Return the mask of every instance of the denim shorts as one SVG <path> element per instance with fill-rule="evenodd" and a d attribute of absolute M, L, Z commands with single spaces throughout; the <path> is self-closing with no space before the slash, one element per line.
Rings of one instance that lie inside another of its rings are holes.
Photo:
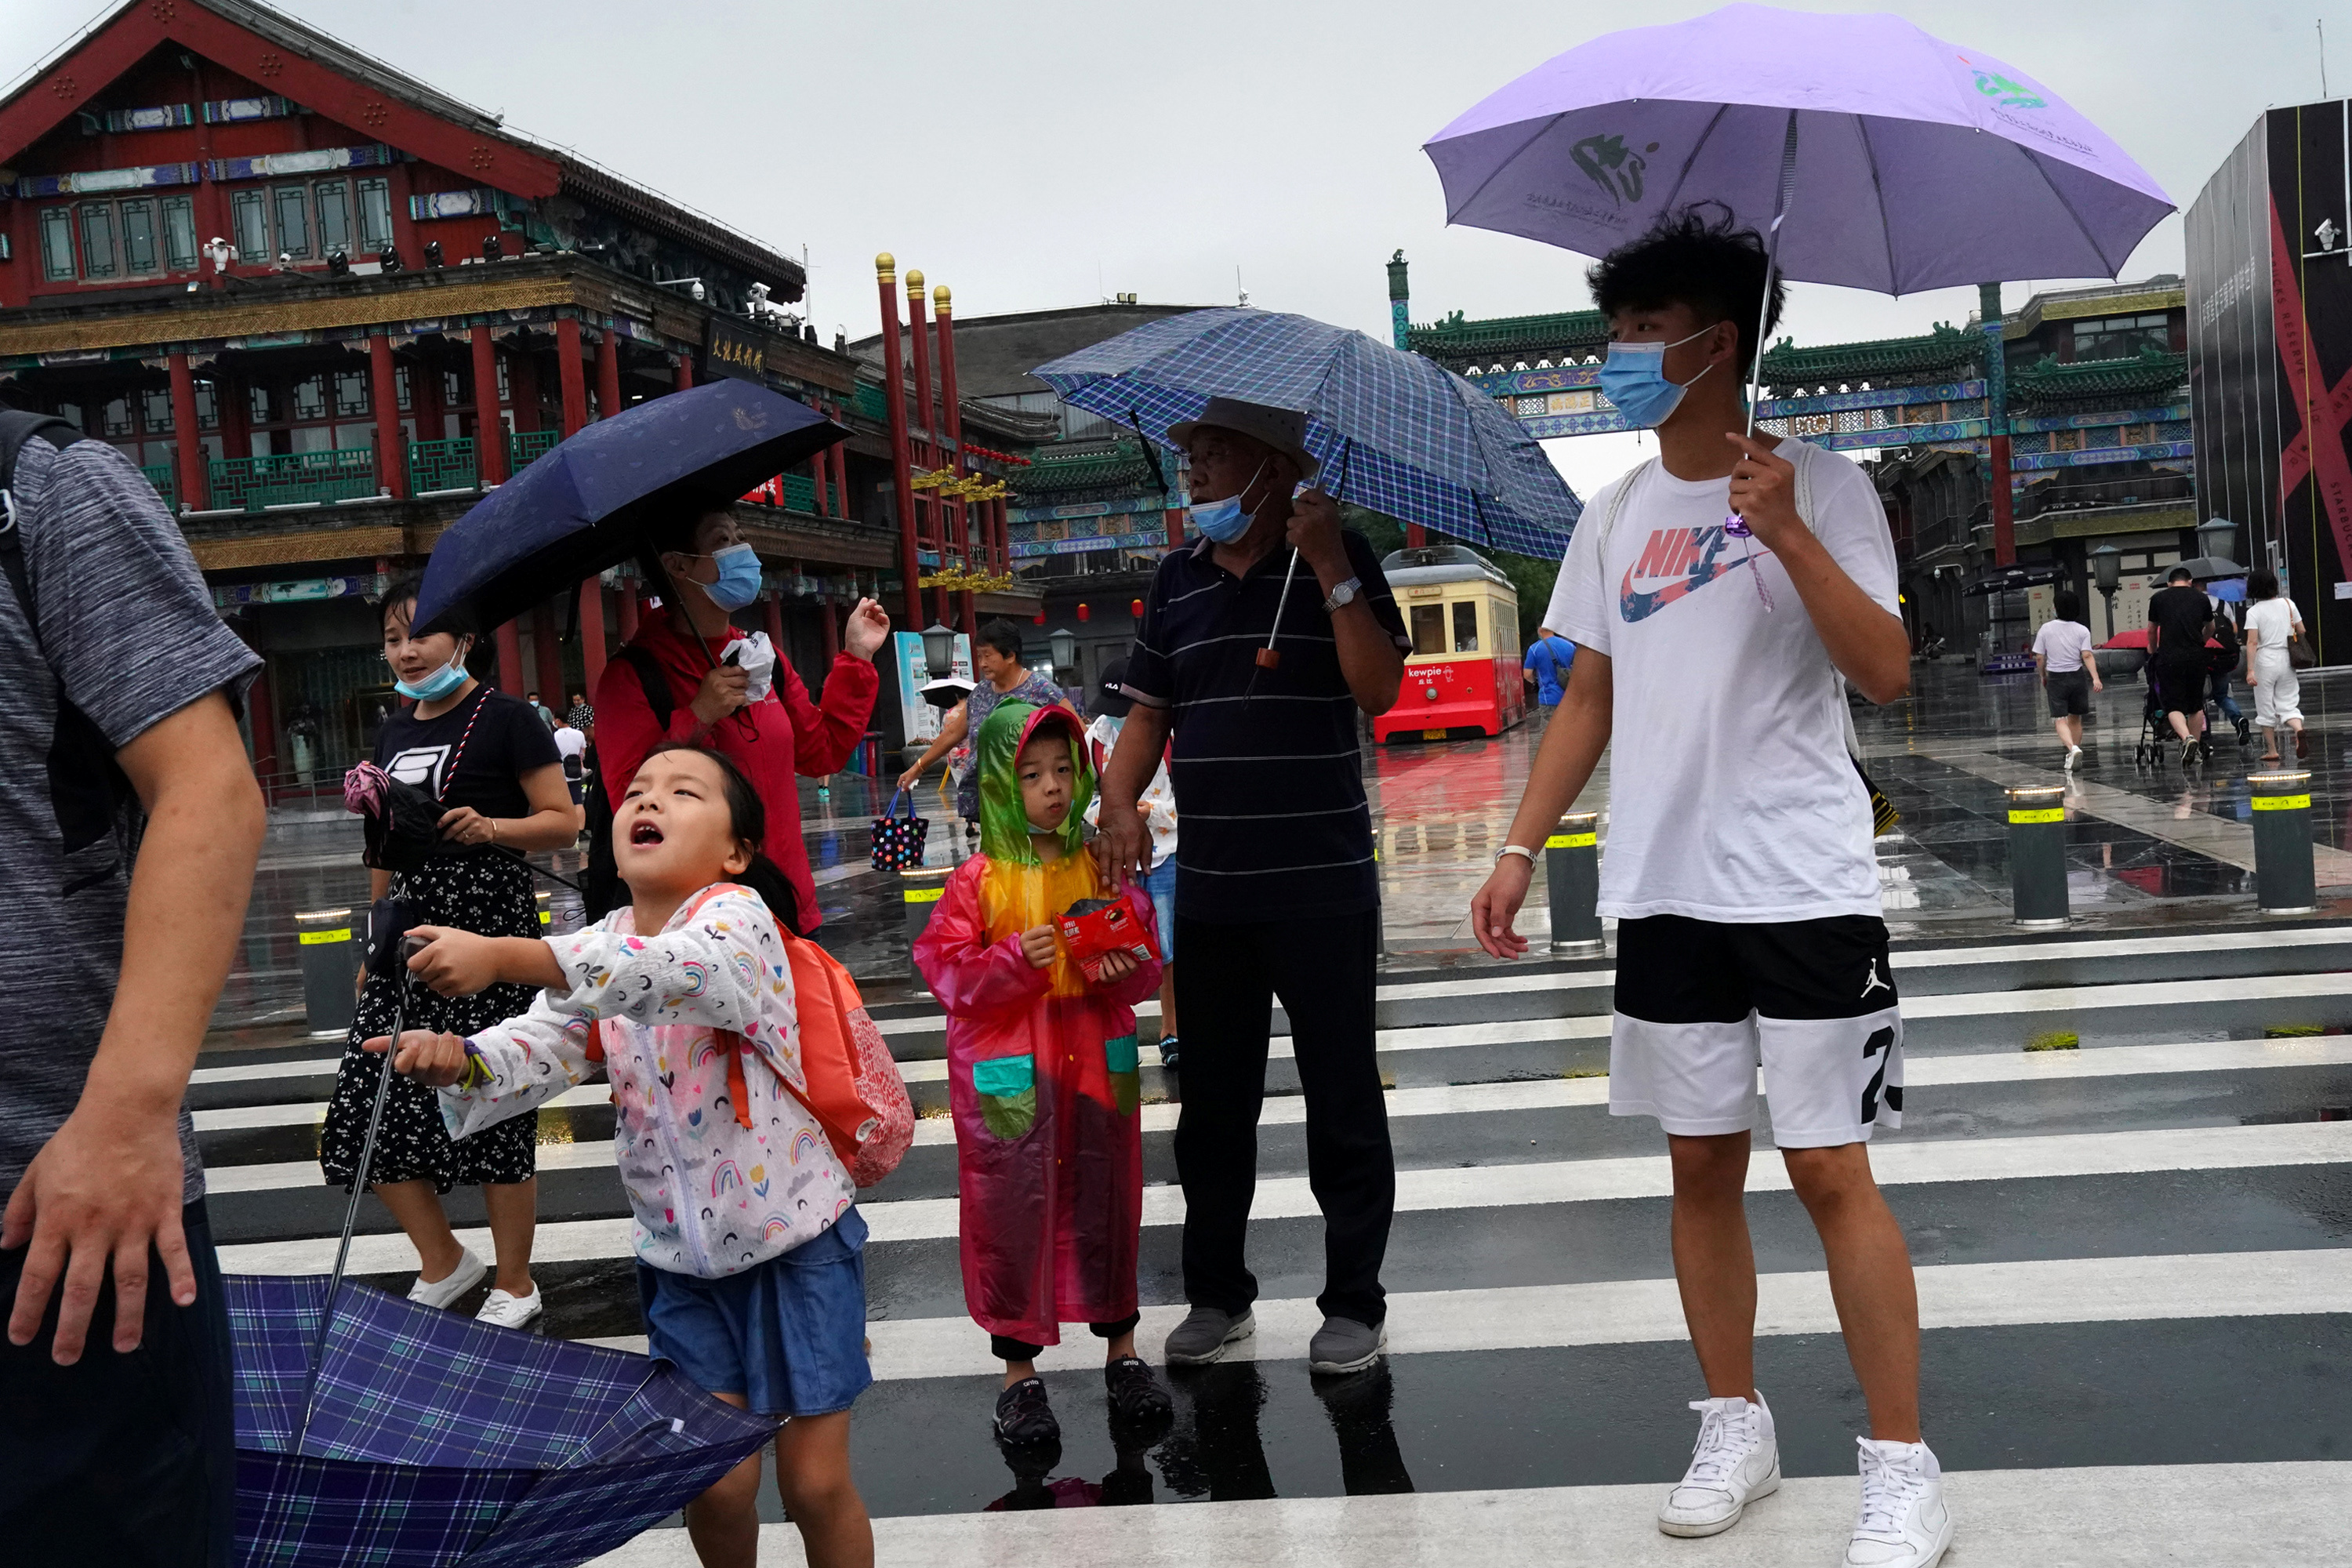
<path fill-rule="evenodd" d="M 708 1392 L 743 1395 L 753 1413 L 779 1416 L 811 1416 L 845 1410 L 874 1380 L 865 1350 L 866 1308 L 863 1256 L 867 1226 L 854 1205 L 829 1230 L 792 1251 L 739 1274 L 709 1280 L 639 1264 L 638 1281 L 650 1355 L 674 1363 L 687 1378 Z"/>
<path fill-rule="evenodd" d="M 1171 854 L 1151 870 L 1143 884 L 1155 911 L 1159 944 L 1163 963 L 1173 963 L 1175 957 L 1175 900 L 1177 864 L 1175 855 Z"/>

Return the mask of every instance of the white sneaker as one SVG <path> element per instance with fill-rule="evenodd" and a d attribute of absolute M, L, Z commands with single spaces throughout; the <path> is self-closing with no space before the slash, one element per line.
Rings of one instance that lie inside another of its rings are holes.
<path fill-rule="evenodd" d="M 542 1314 L 542 1294 L 534 1282 L 530 1295 L 519 1298 L 500 1289 L 493 1289 L 477 1316 L 478 1321 L 509 1329 L 521 1329 Z"/>
<path fill-rule="evenodd" d="M 1862 1500 L 1856 1528 L 1843 1560 L 1846 1568 L 1935 1568 L 1954 1538 L 1955 1523 L 1942 1496 L 1940 1466 L 1927 1446 L 1863 1438 L 1859 1440 Z"/>
<path fill-rule="evenodd" d="M 450 1274 L 438 1281 L 427 1282 L 420 1274 L 408 1294 L 408 1300 L 438 1310 L 446 1310 L 476 1287 L 488 1274 L 488 1266 L 468 1249 L 461 1247 L 461 1258 Z"/>
<path fill-rule="evenodd" d="M 1755 1403 L 1735 1396 L 1693 1402 L 1689 1408 L 1702 1413 L 1702 1426 L 1685 1477 L 1669 1494 L 1657 1516 L 1660 1531 L 1677 1537 L 1702 1537 L 1720 1533 L 1738 1522 L 1748 1502 L 1777 1490 L 1781 1479 L 1772 1416 L 1759 1397 Z"/>
<path fill-rule="evenodd" d="M 2082 754 L 2083 749 L 2078 745 L 2069 747 L 2063 763 L 2064 770 L 2071 771 L 2076 764 Z"/>

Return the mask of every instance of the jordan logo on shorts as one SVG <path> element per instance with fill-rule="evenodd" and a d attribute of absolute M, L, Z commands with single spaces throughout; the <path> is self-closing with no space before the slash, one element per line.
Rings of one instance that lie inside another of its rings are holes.
<path fill-rule="evenodd" d="M 1861 992 L 1860 998 L 1866 1000 L 1874 990 L 1887 990 L 1892 996 L 1893 988 L 1887 981 L 1882 978 L 1874 963 L 1866 968 L 1865 984 Z"/>

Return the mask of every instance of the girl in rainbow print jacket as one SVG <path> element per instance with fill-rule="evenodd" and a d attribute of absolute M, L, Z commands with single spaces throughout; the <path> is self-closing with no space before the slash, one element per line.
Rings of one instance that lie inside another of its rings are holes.
<path fill-rule="evenodd" d="M 600 1065 L 611 1082 L 619 1173 L 632 1207 L 635 1255 L 655 1268 L 709 1279 L 734 1274 L 782 1255 L 823 1234 L 852 1205 L 856 1189 L 806 1105 L 790 969 L 768 907 L 750 889 L 720 882 L 686 902 L 658 934 L 639 937 L 625 904 L 586 930 L 548 941 L 572 986 L 542 990 L 529 1012 L 472 1036 L 468 1074 L 442 1092 L 444 1118 L 454 1139 L 533 1108 L 589 1079 Z"/>

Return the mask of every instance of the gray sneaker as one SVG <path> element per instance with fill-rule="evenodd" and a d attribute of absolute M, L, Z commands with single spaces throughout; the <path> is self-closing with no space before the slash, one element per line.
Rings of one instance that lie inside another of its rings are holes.
<path fill-rule="evenodd" d="M 1327 1317 L 1321 1329 L 1312 1339 L 1309 1349 L 1309 1371 L 1317 1374 L 1338 1374 L 1354 1373 L 1370 1367 L 1384 1354 L 1386 1347 L 1385 1325 L 1371 1327 L 1345 1318 Z"/>
<path fill-rule="evenodd" d="M 1255 1330 L 1254 1315 L 1246 1310 L 1237 1317 L 1212 1308 L 1195 1306 L 1183 1321 L 1167 1336 L 1162 1355 L 1169 1365 L 1205 1365 L 1221 1360 L 1229 1345 L 1253 1336 Z"/>

